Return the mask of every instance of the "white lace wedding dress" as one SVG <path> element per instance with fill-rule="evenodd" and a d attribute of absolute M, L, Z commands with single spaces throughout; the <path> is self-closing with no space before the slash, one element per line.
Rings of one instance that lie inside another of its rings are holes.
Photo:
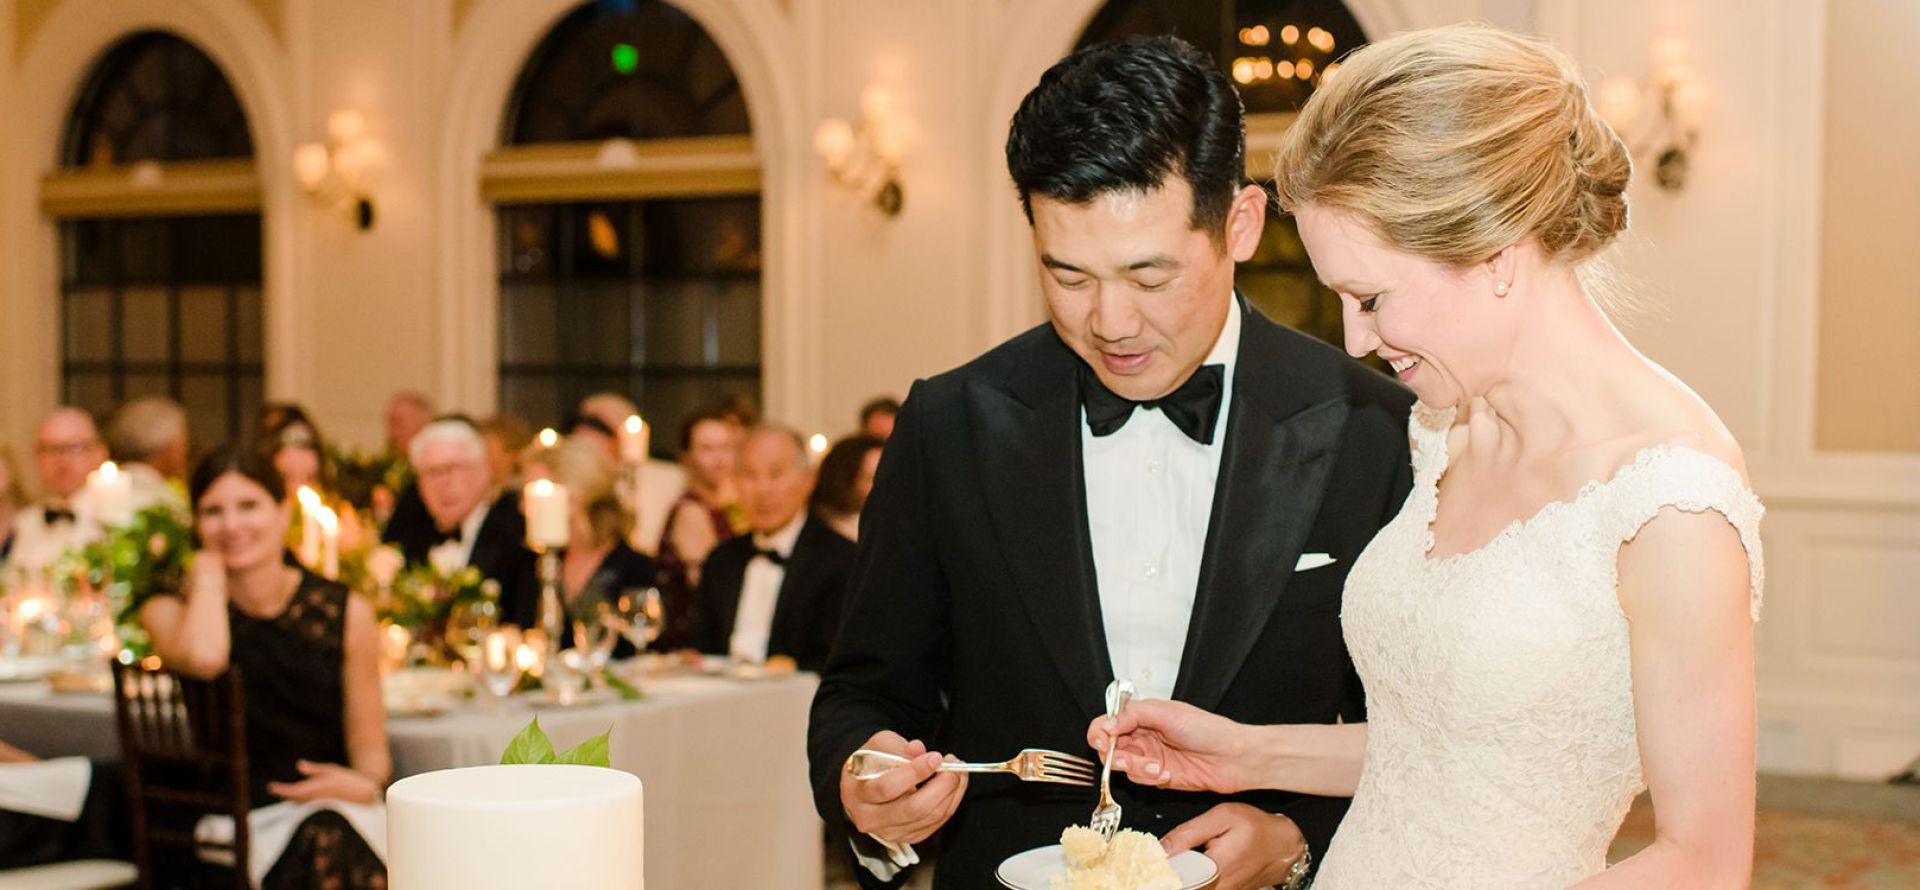
<path fill-rule="evenodd" d="M 1629 629 L 1616 595 L 1618 548 L 1666 506 L 1692 512 L 1717 511 L 1736 529 L 1749 557 L 1751 609 L 1757 620 L 1762 584 L 1759 502 L 1728 464 L 1697 450 L 1668 446 L 1647 449 L 1615 475 L 1512 525 L 1479 550 L 1430 559 L 1437 483 L 1447 464 L 1446 437 L 1454 412 L 1420 409 L 1411 422 L 1415 486 L 1401 512 L 1374 539 L 1351 570 L 1343 605 L 1344 634 L 1366 690 L 1369 720 L 1366 759 L 1353 804 L 1325 856 L 1315 890 L 1376 890 L 1380 888 L 1563 888 L 1605 868 L 1609 844 L 1643 783 L 1631 693 Z"/>

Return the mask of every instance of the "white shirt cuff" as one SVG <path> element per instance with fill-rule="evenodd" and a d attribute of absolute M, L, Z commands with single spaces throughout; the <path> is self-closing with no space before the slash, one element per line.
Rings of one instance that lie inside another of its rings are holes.
<path fill-rule="evenodd" d="M 897 844 L 864 834 L 855 834 L 850 837 L 850 843 L 857 861 L 877 878 L 883 881 L 891 880 L 904 869 L 920 862 L 918 854 L 910 844 Z"/>

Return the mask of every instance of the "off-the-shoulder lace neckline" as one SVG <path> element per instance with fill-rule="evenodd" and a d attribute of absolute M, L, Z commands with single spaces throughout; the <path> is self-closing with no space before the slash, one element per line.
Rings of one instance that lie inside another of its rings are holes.
<path fill-rule="evenodd" d="M 1511 521 L 1492 537 L 1475 547 L 1442 556 L 1434 556 L 1435 538 L 1433 527 L 1438 511 L 1438 485 L 1451 460 L 1447 437 L 1450 423 L 1432 431 L 1436 450 L 1437 464 L 1426 476 L 1424 487 L 1426 507 L 1422 522 L 1423 540 L 1421 555 L 1423 563 L 1430 567 L 1451 566 L 1496 549 L 1529 529 L 1565 511 L 1578 507 L 1586 500 L 1667 454 L 1692 453 L 1723 467 L 1739 479 L 1739 472 L 1722 458 L 1694 447 L 1671 443 L 1659 443 L 1642 448 L 1628 461 L 1620 465 L 1605 477 L 1588 480 L 1572 497 L 1547 502 L 1530 514 Z M 1750 498 L 1754 497 L 1751 488 L 1742 482 L 1742 493 Z"/>

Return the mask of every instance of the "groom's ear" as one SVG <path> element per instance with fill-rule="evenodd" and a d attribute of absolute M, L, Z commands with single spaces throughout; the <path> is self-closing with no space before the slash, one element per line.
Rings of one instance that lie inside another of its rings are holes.
<path fill-rule="evenodd" d="M 1265 189 L 1256 184 L 1242 186 L 1234 195 L 1226 219 L 1226 247 L 1235 262 L 1245 262 L 1251 259 L 1258 247 L 1263 233 L 1269 197 Z"/>

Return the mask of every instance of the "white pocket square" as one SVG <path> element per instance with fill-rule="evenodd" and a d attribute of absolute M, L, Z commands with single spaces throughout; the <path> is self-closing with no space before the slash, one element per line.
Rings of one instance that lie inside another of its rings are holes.
<path fill-rule="evenodd" d="M 1323 567 L 1333 563 L 1337 561 L 1327 553 L 1307 553 L 1300 556 L 1295 568 L 1296 572 L 1306 571 Z"/>

